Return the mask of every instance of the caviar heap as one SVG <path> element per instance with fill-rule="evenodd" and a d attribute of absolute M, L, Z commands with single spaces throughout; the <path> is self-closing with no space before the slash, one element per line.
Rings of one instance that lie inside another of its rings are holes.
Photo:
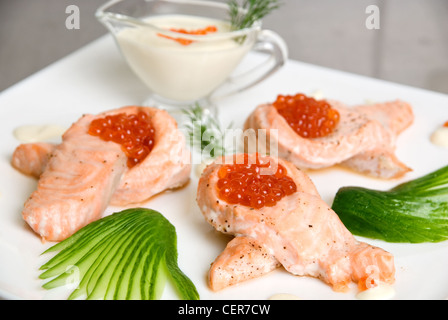
<path fill-rule="evenodd" d="M 195 30 L 191 30 L 189 31 L 185 29 L 181 29 L 171 28 L 170 31 L 183 34 L 192 35 L 206 35 L 210 33 L 214 33 L 217 32 L 217 28 L 214 26 L 207 26 L 206 28 Z M 184 45 L 189 45 L 195 41 L 192 40 L 180 38 L 177 38 L 162 34 L 158 34 L 159 36 L 176 41 L 181 44 Z"/>
<path fill-rule="evenodd" d="M 295 183 L 291 178 L 287 176 L 287 171 L 285 167 L 279 164 L 275 166 L 268 163 L 264 163 L 257 158 L 256 163 L 250 163 L 246 161 L 242 164 L 223 165 L 218 172 L 218 179 L 217 186 L 219 198 L 230 204 L 239 204 L 257 209 L 274 206 L 284 197 L 292 194 L 297 191 L 297 187 Z M 267 172 L 271 172 L 274 174 L 264 174 L 263 167 Z"/>
<path fill-rule="evenodd" d="M 307 138 L 315 138 L 324 137 L 332 133 L 339 122 L 340 116 L 338 111 L 332 108 L 330 104 L 323 100 L 315 100 L 314 98 L 308 97 L 302 94 L 297 94 L 294 96 L 287 96 L 279 95 L 277 99 L 273 104 L 280 115 L 284 117 L 287 122 L 296 133 L 302 137 Z"/>
<path fill-rule="evenodd" d="M 103 141 L 111 141 L 120 144 L 128 159 L 127 164 L 130 169 L 145 159 L 153 148 L 155 131 L 151 124 L 149 116 L 144 112 L 141 111 L 136 114 L 127 114 L 123 113 L 114 115 L 110 115 L 103 118 L 96 119 L 91 122 L 88 133 L 91 135 L 100 137 Z"/>

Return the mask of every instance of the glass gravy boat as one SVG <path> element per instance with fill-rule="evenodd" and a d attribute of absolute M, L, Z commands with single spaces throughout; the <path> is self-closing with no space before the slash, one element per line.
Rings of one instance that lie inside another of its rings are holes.
<path fill-rule="evenodd" d="M 267 78 L 283 65 L 287 58 L 287 47 L 282 38 L 272 31 L 262 29 L 260 20 L 249 28 L 234 31 L 230 30 L 228 4 L 211 1 L 177 0 L 111 0 L 96 10 L 96 16 L 111 32 L 124 58 L 134 72 L 150 90 L 150 95 L 145 104 L 168 109 L 183 107 L 197 103 L 212 105 L 221 98 L 244 91 Z M 233 77 L 232 74 L 250 50 L 261 51 L 269 55 L 261 64 Z"/>

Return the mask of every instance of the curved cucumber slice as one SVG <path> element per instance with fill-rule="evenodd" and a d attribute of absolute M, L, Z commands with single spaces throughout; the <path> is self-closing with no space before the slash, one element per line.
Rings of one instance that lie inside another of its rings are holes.
<path fill-rule="evenodd" d="M 160 299 L 168 277 L 171 278 L 179 294 L 180 298 L 192 300 L 199 299 L 199 295 L 193 283 L 179 268 L 177 262 L 177 240 L 176 231 L 173 225 L 157 211 L 143 208 L 134 208 L 119 212 L 89 224 L 67 239 L 46 250 L 43 254 L 56 251 L 60 251 L 39 269 L 45 270 L 39 277 L 43 279 L 54 278 L 43 285 L 44 288 L 49 289 L 69 284 L 75 271 L 79 279 L 79 286 L 70 294 L 69 299 L 76 299 L 82 297 L 87 299 L 124 300 L 149 300 Z"/>

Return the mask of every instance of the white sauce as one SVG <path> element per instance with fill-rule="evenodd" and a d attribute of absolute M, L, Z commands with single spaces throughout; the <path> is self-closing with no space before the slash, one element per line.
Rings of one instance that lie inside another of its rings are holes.
<path fill-rule="evenodd" d="M 448 127 L 440 127 L 435 131 L 431 137 L 431 142 L 436 145 L 439 146 L 448 148 Z"/>
<path fill-rule="evenodd" d="M 324 95 L 322 91 L 321 90 L 317 90 L 310 95 L 316 100 L 320 100 L 324 99 Z"/>
<path fill-rule="evenodd" d="M 202 174 L 206 167 L 214 161 L 213 159 L 210 159 L 206 160 L 201 163 L 196 165 L 195 172 L 197 176 L 197 177 L 201 177 Z"/>
<path fill-rule="evenodd" d="M 117 34 L 117 41 L 125 58 L 134 71 L 153 92 L 167 99 L 178 101 L 192 101 L 205 97 L 224 82 L 251 48 L 253 42 L 241 45 L 228 37 L 211 41 L 198 41 L 188 45 L 182 45 L 173 40 L 162 37 L 154 30 L 144 27 L 137 27 L 133 28 L 126 28 Z M 218 31 L 210 35 L 199 36 L 204 39 L 229 30 L 229 25 L 223 21 L 200 17 L 181 15 L 164 15 L 146 19 L 145 21 L 152 24 L 161 29 L 182 28 L 188 30 L 195 30 L 204 28 L 210 25 L 216 26 Z"/>
<path fill-rule="evenodd" d="M 66 130 L 67 129 L 56 125 L 25 125 L 17 128 L 13 131 L 13 134 L 16 139 L 24 143 L 41 142 L 56 139 L 61 137 Z"/>
<path fill-rule="evenodd" d="M 395 290 L 392 286 L 385 284 L 381 284 L 373 288 L 368 289 L 357 294 L 355 298 L 362 300 L 387 300 L 392 299 L 395 295 Z"/>
<path fill-rule="evenodd" d="M 294 295 L 285 293 L 279 293 L 281 294 L 276 294 L 270 297 L 269 300 L 301 300 L 300 298 Z"/>

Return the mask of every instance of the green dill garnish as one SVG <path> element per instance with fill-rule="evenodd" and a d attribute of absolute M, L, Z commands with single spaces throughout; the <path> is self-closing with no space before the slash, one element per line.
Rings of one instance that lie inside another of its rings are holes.
<path fill-rule="evenodd" d="M 228 4 L 229 6 L 229 13 L 231 26 L 231 30 L 238 30 L 250 27 L 257 21 L 260 20 L 281 6 L 279 0 L 243 0 L 241 7 L 237 0 L 229 0 Z"/>

